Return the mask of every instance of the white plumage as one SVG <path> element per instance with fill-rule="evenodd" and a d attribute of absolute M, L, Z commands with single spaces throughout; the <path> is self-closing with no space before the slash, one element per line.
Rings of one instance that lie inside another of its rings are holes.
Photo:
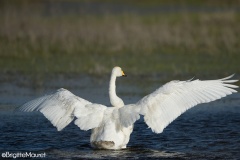
<path fill-rule="evenodd" d="M 221 98 L 238 91 L 233 89 L 239 87 L 230 83 L 238 82 L 238 80 L 228 80 L 234 76 L 232 75 L 223 79 L 202 81 L 200 80 L 176 81 L 172 81 L 164 85 L 152 93 L 143 98 L 135 104 L 124 105 L 124 101 L 116 95 L 116 87 L 115 82 L 117 77 L 126 76 L 120 67 L 114 67 L 112 71 L 109 90 L 110 101 L 113 107 L 109 107 L 99 104 L 94 104 L 75 95 L 65 89 L 58 89 L 55 93 L 41 97 L 26 103 L 18 109 L 29 112 L 34 111 L 40 111 L 57 129 L 59 131 L 66 127 L 76 117 L 75 123 L 80 129 L 85 130 L 92 129 L 91 139 L 90 140 L 92 147 L 103 149 L 118 149 L 125 148 L 128 142 L 133 129 L 133 125 L 140 117 L 142 114 L 146 123 L 155 133 L 160 133 L 174 120 L 184 112 L 198 104 L 210 102 Z"/>

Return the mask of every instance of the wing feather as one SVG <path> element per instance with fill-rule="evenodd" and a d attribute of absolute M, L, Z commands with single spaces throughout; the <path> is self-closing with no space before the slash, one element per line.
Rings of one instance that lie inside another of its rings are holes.
<path fill-rule="evenodd" d="M 118 113 L 114 113 L 114 116 L 117 117 L 118 117 L 119 121 L 121 125 L 121 126 L 128 127 L 131 125 L 140 118 L 139 112 L 140 110 L 141 109 L 134 106 L 136 105 L 132 105 L 130 104 L 118 109 L 119 110 L 114 110 Z"/>
<path fill-rule="evenodd" d="M 236 92 L 238 92 L 234 89 L 239 87 L 231 83 L 239 81 L 237 80 L 229 80 L 233 75 L 224 78 L 215 80 L 209 80 L 203 81 L 199 80 L 177 81 L 172 81 L 164 85 L 158 89 L 154 92 L 147 96 L 146 96 L 137 103 L 135 107 L 140 109 L 140 114 L 144 115 L 144 119 L 147 125 L 151 128 L 153 132 L 157 133 L 161 133 L 166 126 L 167 126 L 174 120 L 184 112 L 189 109 L 197 105 L 198 104 L 210 102 L 221 98 Z"/>
<path fill-rule="evenodd" d="M 74 112 L 74 114 L 77 118 L 74 123 L 81 129 L 83 130 L 87 130 L 98 127 L 101 123 L 104 115 L 104 111 L 108 108 L 107 107 L 99 104 L 89 104 L 83 107 L 77 107 Z"/>
<path fill-rule="evenodd" d="M 26 103 L 18 108 L 18 110 L 29 112 L 34 111 L 40 111 L 57 129 L 59 131 L 66 127 L 68 124 L 72 122 L 75 116 L 80 119 L 76 120 L 75 124 L 79 126 L 80 128 L 85 130 L 92 129 L 92 127 L 96 127 L 102 120 L 101 116 L 97 117 L 96 115 L 95 120 L 97 122 L 99 122 L 92 126 L 93 122 L 89 124 L 89 119 L 84 118 L 84 116 L 89 115 L 95 116 L 97 112 L 101 114 L 103 114 L 103 110 L 99 110 L 99 106 L 98 105 L 94 105 L 95 108 L 96 106 L 96 110 L 93 109 L 93 107 L 94 106 L 90 107 L 92 103 L 86 100 L 76 96 L 69 91 L 65 89 L 62 88 L 51 94 L 43 96 Z M 101 109 L 104 106 L 100 106 Z M 78 125 L 79 123 L 82 125 Z"/>

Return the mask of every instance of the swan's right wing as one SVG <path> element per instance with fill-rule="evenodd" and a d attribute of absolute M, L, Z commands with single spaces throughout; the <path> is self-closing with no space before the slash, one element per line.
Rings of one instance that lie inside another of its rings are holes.
<path fill-rule="evenodd" d="M 117 112 L 118 110 L 117 114 L 119 115 L 115 116 L 119 119 L 120 124 L 125 127 L 128 127 L 133 124 L 139 119 L 140 119 L 140 109 L 142 109 L 134 104 L 129 104 L 131 105 L 127 105 L 118 109 Z"/>
<path fill-rule="evenodd" d="M 102 121 L 102 117 L 106 108 L 105 106 L 94 104 L 73 94 L 69 91 L 65 89 L 58 89 L 57 92 L 38 98 L 26 103 L 18 108 L 18 110 L 29 112 L 34 111 L 39 111 L 44 114 L 44 115 L 57 129 L 59 131 L 66 127 L 75 117 L 79 118 L 74 123 L 80 127 L 80 129 L 86 130 L 94 128 L 98 126 Z M 91 119 L 90 118 L 90 117 L 94 117 L 94 122 L 93 120 L 89 123 Z"/>
<path fill-rule="evenodd" d="M 221 98 L 231 94 L 237 91 L 232 88 L 238 88 L 238 86 L 231 84 L 239 80 L 228 80 L 233 76 L 230 76 L 225 78 L 216 80 L 207 80 L 203 81 L 199 80 L 177 81 L 172 81 L 164 85 L 152 93 L 140 100 L 136 105 L 136 107 L 141 107 L 140 114 L 144 115 L 144 119 L 147 125 L 151 128 L 153 132 L 157 133 L 161 133 L 166 126 L 167 126 L 175 119 L 187 110 L 197 105 L 198 104 L 210 102 Z"/>
<path fill-rule="evenodd" d="M 198 104 L 205 103 L 216 100 L 236 92 L 238 92 L 232 88 L 237 88 L 239 87 L 230 83 L 238 82 L 235 80 L 228 80 L 233 76 L 230 76 L 225 78 L 216 80 L 212 80 L 202 81 L 198 80 L 190 81 L 172 81 L 164 85 L 158 89 L 154 92 L 143 98 L 136 104 L 127 105 L 119 109 L 118 110 L 118 114 L 114 117 L 118 117 L 119 121 L 122 126 L 127 127 L 131 125 L 143 115 L 146 123 L 155 133 L 161 133 L 165 127 L 169 125 L 172 121 L 182 114 L 182 113 Z"/>

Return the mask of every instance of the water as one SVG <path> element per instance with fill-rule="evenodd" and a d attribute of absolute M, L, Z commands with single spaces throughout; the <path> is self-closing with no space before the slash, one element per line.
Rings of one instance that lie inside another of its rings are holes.
<path fill-rule="evenodd" d="M 166 128 L 162 134 L 154 134 L 145 124 L 142 119 L 136 122 L 129 144 L 127 149 L 114 151 L 104 150 L 93 150 L 89 145 L 90 131 L 82 131 L 72 123 L 59 133 L 41 113 L 34 113 L 14 112 L 15 108 L 26 101 L 62 87 L 67 88 L 77 95 L 93 102 L 98 102 L 109 106 L 108 97 L 108 78 L 96 77 L 65 75 L 57 75 L 44 77 L 37 77 L 13 75 L 9 75 L 0 77 L 1 84 L 0 99 L 0 149 L 1 153 L 15 153 L 22 152 L 45 153 L 48 159 L 238 159 L 240 156 L 240 115 L 240 94 L 235 94 L 223 99 L 208 104 L 200 105 L 186 112 Z M 119 95 L 123 98 L 126 103 L 133 103 L 139 100 L 139 99 L 159 86 L 161 82 L 155 79 L 138 79 L 131 77 L 118 80 L 117 88 Z"/>

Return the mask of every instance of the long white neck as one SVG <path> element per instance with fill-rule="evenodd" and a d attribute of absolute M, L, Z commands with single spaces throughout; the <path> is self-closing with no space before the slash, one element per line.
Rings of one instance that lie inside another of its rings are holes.
<path fill-rule="evenodd" d="M 109 92 L 110 102 L 112 105 L 112 106 L 116 107 L 120 107 L 124 106 L 123 100 L 116 95 L 116 83 L 115 85 L 116 81 L 116 76 L 113 74 L 112 74 L 110 79 Z"/>

